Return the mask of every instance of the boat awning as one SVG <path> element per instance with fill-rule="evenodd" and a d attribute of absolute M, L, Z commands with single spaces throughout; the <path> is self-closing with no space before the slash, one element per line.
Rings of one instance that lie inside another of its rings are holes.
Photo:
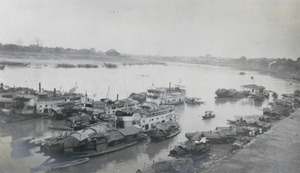
<path fill-rule="evenodd" d="M 124 137 L 119 131 L 115 131 L 113 132 L 108 132 L 104 134 L 107 138 L 107 142 L 109 143 L 113 141 L 117 141 L 125 138 Z"/>
<path fill-rule="evenodd" d="M 74 117 L 70 117 L 66 120 L 68 120 L 72 122 L 74 122 L 81 121 L 81 117 L 79 116 L 72 116 Z"/>
<path fill-rule="evenodd" d="M 202 132 L 201 135 L 203 134 L 206 138 L 207 136 L 207 139 L 221 139 L 221 135 L 220 137 L 219 133 L 215 132 Z"/>
<path fill-rule="evenodd" d="M 224 138 L 229 137 L 236 136 L 236 133 L 230 130 L 222 130 L 224 131 L 220 131 L 218 132 L 221 137 Z"/>
<path fill-rule="evenodd" d="M 74 133 L 70 135 L 72 136 L 78 140 L 78 141 L 82 141 L 88 138 L 89 137 L 85 134 L 81 133 Z"/>
<path fill-rule="evenodd" d="M 133 135 L 138 133 L 142 130 L 135 127 L 131 126 L 133 127 L 124 128 L 122 129 L 118 129 L 119 132 L 125 136 Z"/>
<path fill-rule="evenodd" d="M 165 131 L 169 128 L 168 127 L 167 125 L 159 124 L 154 125 L 157 127 L 155 128 Z"/>

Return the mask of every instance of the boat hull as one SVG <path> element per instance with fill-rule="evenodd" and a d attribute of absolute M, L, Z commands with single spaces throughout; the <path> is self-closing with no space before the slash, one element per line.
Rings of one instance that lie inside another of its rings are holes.
<path fill-rule="evenodd" d="M 75 158 L 76 158 L 93 157 L 106 154 L 120 150 L 130 147 L 137 144 L 138 142 L 139 141 L 134 141 L 136 142 L 133 142 L 125 144 L 121 144 L 121 146 L 110 147 L 110 148 L 104 151 L 98 152 L 91 152 L 87 153 L 89 152 L 81 153 L 75 153 L 75 154 L 70 156 L 70 157 Z"/>
<path fill-rule="evenodd" d="M 182 131 L 180 130 L 181 131 L 177 131 L 169 135 L 165 136 L 153 136 L 155 135 L 150 136 L 151 141 L 158 142 L 166 139 L 171 138 L 177 135 Z"/>

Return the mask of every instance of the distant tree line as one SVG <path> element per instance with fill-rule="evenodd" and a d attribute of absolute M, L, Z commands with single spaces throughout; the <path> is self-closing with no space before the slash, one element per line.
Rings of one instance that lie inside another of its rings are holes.
<path fill-rule="evenodd" d="M 300 80 L 300 57 L 295 60 L 284 58 L 259 58 L 248 59 L 244 56 L 241 57 L 237 59 L 231 58 L 230 58 L 204 57 L 199 58 L 202 65 L 203 64 L 209 64 L 214 65 L 227 66 L 236 67 L 240 69 L 251 70 L 255 70 L 268 73 L 277 76 L 299 80 Z"/>
<path fill-rule="evenodd" d="M 117 56 L 121 55 L 119 52 L 114 49 L 111 49 L 104 53 L 105 52 L 98 51 L 94 48 L 88 49 L 77 49 L 58 47 L 54 47 L 56 48 L 50 47 L 44 47 L 37 45 L 22 46 L 14 44 L 1 44 L 0 42 L 0 51 L 19 52 L 31 52 L 50 53 L 55 53 L 74 54 L 80 54 L 89 55 L 104 54 L 110 56 Z"/>

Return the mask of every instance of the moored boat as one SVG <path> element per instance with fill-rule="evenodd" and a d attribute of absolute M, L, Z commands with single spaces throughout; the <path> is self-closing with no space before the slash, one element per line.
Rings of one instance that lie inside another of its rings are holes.
<path fill-rule="evenodd" d="M 122 128 L 134 126 L 142 129 L 145 131 L 149 131 L 152 127 L 159 123 L 163 123 L 169 121 L 176 121 L 177 116 L 175 114 L 174 106 L 170 105 L 160 105 L 160 106 L 154 103 L 150 102 L 146 102 L 137 109 L 130 108 L 122 110 L 116 112 L 116 127 L 118 128 Z"/>
<path fill-rule="evenodd" d="M 135 127 L 131 127 L 120 129 L 116 129 L 105 123 L 102 124 L 98 124 L 79 131 L 75 131 L 71 133 L 59 136 L 46 139 L 41 145 L 40 150 L 44 155 L 48 155 L 52 157 L 59 157 L 63 156 L 72 157 L 89 157 L 101 155 L 116 151 L 132 146 L 145 139 L 145 136 L 141 133 L 141 129 Z"/>
<path fill-rule="evenodd" d="M 184 102 L 186 98 L 186 90 L 181 88 L 183 88 L 183 86 L 177 85 L 175 87 L 171 87 L 171 84 L 169 84 L 169 88 L 163 87 L 158 87 L 154 89 L 148 89 L 147 94 L 146 102 L 152 102 L 156 103 L 160 105 L 174 105 L 184 103 Z"/>
<path fill-rule="evenodd" d="M 150 137 L 152 141 L 159 141 L 173 137 L 177 135 L 181 132 L 181 128 L 177 121 L 168 121 L 166 122 L 157 124 L 148 132 L 148 136 Z"/>

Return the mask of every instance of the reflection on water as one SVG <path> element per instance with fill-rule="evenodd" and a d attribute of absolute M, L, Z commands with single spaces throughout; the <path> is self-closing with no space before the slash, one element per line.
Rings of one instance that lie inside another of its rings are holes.
<path fill-rule="evenodd" d="M 219 88 L 231 88 L 239 90 L 242 85 L 253 83 L 264 86 L 269 90 L 276 91 L 279 96 L 284 93 L 293 93 L 295 89 L 299 89 L 300 85 L 296 83 L 290 86 L 288 82 L 249 71 L 245 76 L 238 75 L 239 71 L 228 68 L 220 67 L 185 64 L 181 64 L 181 66 L 169 64 L 168 66 L 151 65 L 139 66 L 120 66 L 115 69 L 108 69 L 100 67 L 96 69 L 59 69 L 48 66 L 39 68 L 7 68 L 0 73 L 2 81 L 5 85 L 14 86 L 25 86 L 37 89 L 40 81 L 43 88 L 50 90 L 55 88 L 67 91 L 77 83 L 79 92 L 83 93 L 87 92 L 91 97 L 97 100 L 104 97 L 116 98 L 117 93 L 120 99 L 125 98 L 133 92 L 144 92 L 153 84 L 158 87 L 162 86 L 167 87 L 169 83 L 175 84 L 180 81 L 185 85 L 188 97 L 200 97 L 205 103 L 198 106 L 193 106 L 182 104 L 175 107 L 176 114 L 180 115 L 179 122 L 182 128 L 182 132 L 173 138 L 157 143 L 150 143 L 144 142 L 120 151 L 93 158 L 85 164 L 61 170 L 50 172 L 93 172 L 97 173 L 116 172 L 134 172 L 138 169 L 143 167 L 145 163 L 151 163 L 156 160 L 169 158 L 168 154 L 170 147 L 174 147 L 178 142 L 182 142 L 186 140 L 185 133 L 199 131 L 212 130 L 219 126 L 228 126 L 227 119 L 234 119 L 234 115 L 241 115 L 262 114 L 261 108 L 267 106 L 271 99 L 260 102 L 256 102 L 252 99 L 245 98 L 241 99 L 216 99 L 215 91 Z M 53 135 L 57 135 L 60 131 L 49 130 L 46 125 L 64 123 L 61 121 L 56 121 L 49 119 L 35 119 L 31 120 L 9 124 L 0 123 L 0 172 L 29 172 L 31 167 L 36 167 L 48 158 L 36 153 L 39 149 L 38 147 L 27 147 L 17 142 L 23 139 L 34 137 L 42 139 Z M 212 110 L 216 115 L 216 117 L 208 120 L 203 120 L 202 116 L 206 110 Z M 255 81 L 249 77 L 255 76 Z M 147 73 L 147 77 L 142 76 Z"/>
<path fill-rule="evenodd" d="M 170 148 L 170 147 L 174 147 L 170 144 L 173 144 L 176 139 L 176 135 L 175 137 L 167 139 L 163 141 L 157 142 L 151 142 L 147 145 L 146 152 L 149 156 L 150 159 L 153 160 L 157 154 L 161 152 L 163 150 L 167 150 L 167 153 Z"/>
<path fill-rule="evenodd" d="M 228 103 L 234 104 L 239 101 L 243 99 L 244 98 L 217 98 L 216 97 L 215 102 L 216 105 Z"/>

